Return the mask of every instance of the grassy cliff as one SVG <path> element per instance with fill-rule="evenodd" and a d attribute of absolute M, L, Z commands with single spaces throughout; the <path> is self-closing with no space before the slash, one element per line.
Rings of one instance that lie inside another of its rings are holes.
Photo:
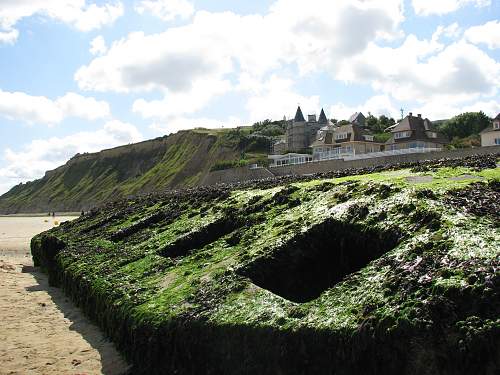
<path fill-rule="evenodd" d="M 199 184 L 211 169 L 223 162 L 240 160 L 242 154 L 254 145 L 250 142 L 245 143 L 241 142 L 242 137 L 230 131 L 185 131 L 169 136 L 90 154 L 77 155 L 64 165 L 47 173 L 42 179 L 19 185 L 0 197 L 0 213 L 4 214 L 24 212 L 73 211 L 87 210 L 106 201 L 137 194 L 163 190 L 167 188 L 193 186 Z M 259 154 L 247 153 L 247 160 L 251 161 L 253 157 L 259 157 Z M 267 151 L 256 149 L 257 152 Z"/>
<path fill-rule="evenodd" d="M 275 179 L 241 185 L 195 188 L 110 203 L 75 221 L 68 222 L 31 240 L 34 262 L 48 273 L 51 284 L 60 286 L 100 325 L 133 365 L 133 374 L 495 374 L 500 370 L 500 231 L 500 169 L 496 167 L 497 155 L 372 169 L 342 171 L 323 175 Z"/>

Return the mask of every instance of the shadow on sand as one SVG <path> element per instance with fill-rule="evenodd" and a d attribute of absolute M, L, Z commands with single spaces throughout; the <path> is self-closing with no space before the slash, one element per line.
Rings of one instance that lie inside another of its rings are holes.
<path fill-rule="evenodd" d="M 99 353 L 101 360 L 102 367 L 101 372 L 106 375 L 124 375 L 130 373 L 130 366 L 125 365 L 125 359 L 120 360 L 118 352 L 112 343 L 104 337 L 102 331 L 84 315 L 82 311 L 68 298 L 60 288 L 49 286 L 48 278 L 38 267 L 28 266 L 23 266 L 22 273 L 29 273 L 34 277 L 38 284 L 34 286 L 25 288 L 29 292 L 47 292 L 58 309 L 63 313 L 65 318 L 69 319 L 72 323 L 69 329 L 79 333 L 83 338 L 87 342 Z"/>

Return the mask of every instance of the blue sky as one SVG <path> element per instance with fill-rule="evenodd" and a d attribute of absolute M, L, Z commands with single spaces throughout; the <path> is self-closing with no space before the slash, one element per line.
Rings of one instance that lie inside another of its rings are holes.
<path fill-rule="evenodd" d="M 244 125 L 268 118 L 279 119 L 292 116 L 299 102 L 306 113 L 318 113 L 322 106 L 330 118 L 344 119 L 357 110 L 398 117 L 400 108 L 434 119 L 447 118 L 465 111 L 482 110 L 492 117 L 500 111 L 500 0 L 309 0 L 242 1 L 232 0 L 45 0 L 5 0 L 0 3 L 0 194 L 18 183 L 41 177 L 45 171 L 61 165 L 78 152 L 90 152 L 155 137 L 195 126 L 214 127 Z"/>

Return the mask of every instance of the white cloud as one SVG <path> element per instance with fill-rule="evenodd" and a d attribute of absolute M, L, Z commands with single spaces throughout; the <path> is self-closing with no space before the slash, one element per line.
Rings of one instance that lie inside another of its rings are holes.
<path fill-rule="evenodd" d="M 483 44 L 487 45 L 489 49 L 496 49 L 500 48 L 500 22 L 497 20 L 491 21 L 479 26 L 475 26 L 470 28 L 465 31 L 464 36 L 469 42 L 476 44 Z"/>
<path fill-rule="evenodd" d="M 178 17 L 182 19 L 188 19 L 194 12 L 194 7 L 190 1 L 184 0 L 142 0 L 139 4 L 135 6 L 135 10 L 140 14 L 148 12 L 157 17 L 165 21 L 169 21 L 173 20 Z"/>
<path fill-rule="evenodd" d="M 56 106 L 60 109 L 64 117 L 76 117 L 86 119 L 91 121 L 108 117 L 110 116 L 110 108 L 108 103 L 104 101 L 98 101 L 91 97 L 86 97 L 73 93 L 68 93 L 55 101 Z"/>
<path fill-rule="evenodd" d="M 341 61 L 362 51 L 371 41 L 383 38 L 391 38 L 399 35 L 397 27 L 403 19 L 401 0 L 341 0 L 334 2 L 327 0 L 311 0 L 307 3 L 287 0 L 277 0 L 267 14 L 242 16 L 229 12 L 219 13 L 197 12 L 191 23 L 184 26 L 171 28 L 162 33 L 150 35 L 135 32 L 113 44 L 106 55 L 95 59 L 79 69 L 75 77 L 81 89 L 90 90 L 125 92 L 158 89 L 168 89 L 172 91 L 189 91 L 192 82 L 201 79 L 223 79 L 240 67 L 242 72 L 261 77 L 272 70 L 291 64 L 297 64 L 303 74 L 336 65 Z"/>
<path fill-rule="evenodd" d="M 100 55 L 105 54 L 107 50 L 106 43 L 104 39 L 101 35 L 99 35 L 92 40 L 90 44 L 91 44 L 90 48 L 89 50 L 92 55 Z"/>
<path fill-rule="evenodd" d="M 364 103 L 359 105 L 353 106 L 346 105 L 342 102 L 335 104 L 330 107 L 330 116 L 339 120 L 347 120 L 350 116 L 356 112 L 363 112 L 366 117 L 370 113 L 375 116 L 385 115 L 394 118 L 399 118 L 399 110 L 395 108 L 393 102 L 389 96 L 385 95 L 377 95 L 370 98 Z"/>
<path fill-rule="evenodd" d="M 80 132 L 64 137 L 54 137 L 47 139 L 34 140 L 18 151 L 14 151 L 8 147 L 3 154 L 7 166 L 0 168 L 0 181 L 4 181 L 0 186 L 0 195 L 16 184 L 42 177 L 47 170 L 51 170 L 63 164 L 77 153 L 92 152 L 125 144 L 142 141 L 142 135 L 133 125 L 114 120 L 105 124 L 103 128 L 93 132 Z"/>
<path fill-rule="evenodd" d="M 464 112 L 477 112 L 482 111 L 490 117 L 495 117 L 500 111 L 500 101 L 496 100 L 490 100 L 488 101 L 479 101 L 462 104 L 459 104 L 451 102 L 428 102 L 418 108 L 413 112 L 421 113 L 432 120 L 448 119 Z"/>
<path fill-rule="evenodd" d="M 259 84 L 255 82 L 252 85 L 253 89 L 253 93 L 248 100 L 246 105 L 251 123 L 267 119 L 280 120 L 285 116 L 289 118 L 295 115 L 296 107 L 300 105 L 304 115 L 311 114 L 318 114 L 321 109 L 319 95 L 309 97 L 298 94 L 295 90 L 293 80 L 272 76 L 270 79 Z"/>
<path fill-rule="evenodd" d="M 99 101 L 90 97 L 84 97 L 74 93 L 69 93 L 55 100 L 49 99 L 43 96 L 32 96 L 22 92 L 8 92 L 0 90 L 0 115 L 10 120 L 17 121 L 22 121 L 31 124 L 37 124 L 54 125 L 62 122 L 65 118 L 72 117 L 77 117 L 89 120 L 94 120 L 108 117 L 110 114 L 109 104 L 104 101 Z"/>
<path fill-rule="evenodd" d="M 1 43 L 8 44 L 13 44 L 17 41 L 19 34 L 18 30 L 12 29 L 13 30 L 4 31 L 0 31 L 0 45 Z"/>
<path fill-rule="evenodd" d="M 415 36 L 409 35 L 401 46 L 396 48 L 382 47 L 373 44 L 362 54 L 353 59 L 343 67 L 337 78 L 349 81 L 371 84 L 375 91 L 392 95 L 396 99 L 402 101 L 437 102 L 451 102 L 455 103 L 476 100 L 481 96 L 490 97 L 496 95 L 500 82 L 500 64 L 490 57 L 480 49 L 464 41 L 454 42 L 446 47 L 437 40 L 418 40 Z"/>
<path fill-rule="evenodd" d="M 415 12 L 418 15 L 426 16 L 435 14 L 437 15 L 441 15 L 453 12 L 467 5 L 473 5 L 477 7 L 482 7 L 491 5 L 491 0 L 412 0 L 412 4 Z"/>
<path fill-rule="evenodd" d="M 171 118 L 193 113 L 203 108 L 211 101 L 215 98 L 228 92 L 232 89 L 229 81 L 225 80 L 199 80 L 193 84 L 193 86 L 188 92 L 167 92 L 164 98 L 160 100 L 147 101 L 143 99 L 136 100 L 133 104 L 133 112 L 138 113 L 144 118 L 150 119 L 153 118 L 159 120 L 167 120 Z"/>
<path fill-rule="evenodd" d="M 454 23 L 447 26 L 446 27 L 441 25 L 437 28 L 432 37 L 432 40 L 437 41 L 443 36 L 449 38 L 458 38 L 460 35 L 462 31 L 457 22 Z"/>
<path fill-rule="evenodd" d="M 189 91 L 198 80 L 219 79 L 225 74 L 232 70 L 232 63 L 230 57 L 222 53 L 223 46 L 211 46 L 204 43 L 200 36 L 188 29 L 170 29 L 165 33 L 146 36 L 142 32 L 132 33 L 126 38 L 113 43 L 106 55 L 96 58 L 87 66 L 82 67 L 76 72 L 75 77 L 80 87 L 85 90 L 128 92 L 135 91 L 168 90 L 172 92 Z"/>
<path fill-rule="evenodd" d="M 213 98 L 229 92 L 232 78 L 240 77 L 239 91 L 250 96 L 248 107 L 252 119 L 258 120 L 279 114 L 279 118 L 293 110 L 298 101 L 315 104 L 320 101 L 316 98 L 306 98 L 278 87 L 272 90 L 254 92 L 251 86 L 259 86 L 264 79 L 277 70 L 283 71 L 291 67 L 303 74 L 325 70 L 333 74 L 341 63 L 360 53 L 374 40 L 395 38 L 401 34 L 397 27 L 403 20 L 402 0 L 341 0 L 333 2 L 329 0 L 311 0 L 307 3 L 288 0 L 278 0 L 272 5 L 267 13 L 242 16 L 230 12 L 216 13 L 198 11 L 190 23 L 179 27 L 173 27 L 162 33 L 147 35 L 141 32 L 131 33 L 126 37 L 113 43 L 104 55 L 96 58 L 76 72 L 75 79 L 82 90 L 110 91 L 123 93 L 157 91 L 164 94 L 164 99 L 151 101 L 140 99 L 134 103 L 133 110 L 144 117 L 164 121 L 175 117 L 193 114 L 207 106 Z M 242 83 L 246 79 L 247 93 Z M 274 106 L 269 100 L 277 101 Z"/>
<path fill-rule="evenodd" d="M 18 32 L 14 27 L 21 19 L 37 15 L 60 21 L 72 26 L 81 31 L 90 31 L 112 23 L 125 12 L 123 6 L 122 2 L 106 3 L 100 6 L 94 3 L 88 4 L 85 0 L 2 0 L 0 7 L 0 42 L 5 41 L 12 43 L 17 39 Z"/>

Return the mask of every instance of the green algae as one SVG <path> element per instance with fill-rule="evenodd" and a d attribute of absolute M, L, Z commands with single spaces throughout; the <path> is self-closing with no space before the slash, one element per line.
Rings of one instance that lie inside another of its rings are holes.
<path fill-rule="evenodd" d="M 487 285 L 499 260 L 500 233 L 492 228 L 492 218 L 475 216 L 446 204 L 442 198 L 447 191 L 462 188 L 476 182 L 499 181 L 500 168 L 477 171 L 460 167 L 413 173 L 408 169 L 332 179 L 307 181 L 266 189 L 236 190 L 213 204 L 202 202 L 132 201 L 102 210 L 92 217 L 80 219 L 35 238 L 32 243 L 34 258 L 51 273 L 54 277 L 110 334 L 130 358 L 143 364 L 135 355 L 142 351 L 126 337 L 128 331 L 150 326 L 180 334 L 176 325 L 180 322 L 186 331 L 207 329 L 216 337 L 221 331 L 231 337 L 246 332 L 281 332 L 286 336 L 312 332 L 341 340 L 358 335 L 369 326 L 386 339 L 402 332 L 411 332 L 422 339 L 452 311 L 451 321 L 444 326 L 454 334 L 472 335 L 464 324 L 475 316 L 477 329 L 485 337 L 498 328 L 497 305 L 473 309 L 485 298 L 499 292 Z M 345 223 L 343 228 L 365 238 L 368 229 L 377 233 L 393 233 L 399 240 L 389 250 L 324 290 L 314 299 L 299 304 L 254 284 L 244 271 L 254 264 L 276 258 L 280 250 L 329 220 Z M 159 210 L 178 213 L 173 221 L 158 221 L 118 241 L 110 240 L 113 233 L 136 225 Z M 228 232 L 222 231 L 208 241 L 198 241 L 195 236 L 221 220 L 240 222 Z M 66 245 L 51 257 L 43 254 L 49 250 L 43 243 L 43 237 L 58 237 Z M 180 242 L 194 244 L 181 255 L 167 257 L 164 250 Z M 432 182 L 409 183 L 406 177 L 432 175 Z M 130 320 L 132 326 L 123 332 L 118 328 Z M 459 180 L 450 179 L 464 175 L 478 177 Z M 120 312 L 115 319 L 108 315 L 115 310 Z M 121 210 L 131 210 L 123 216 L 115 214 Z M 83 235 L 82 229 L 96 227 Z"/>

